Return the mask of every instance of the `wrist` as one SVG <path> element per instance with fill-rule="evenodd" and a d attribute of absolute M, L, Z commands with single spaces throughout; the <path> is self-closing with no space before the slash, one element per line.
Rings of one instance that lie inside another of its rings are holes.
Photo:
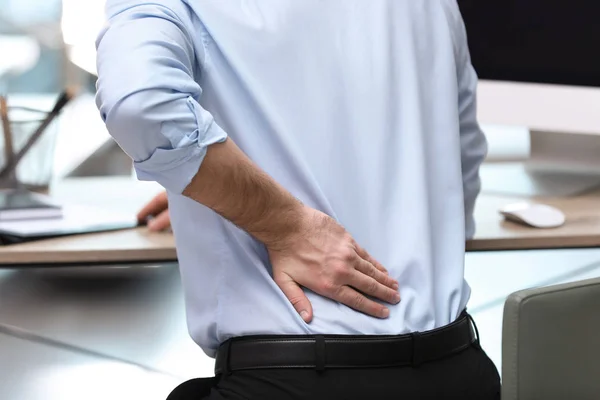
<path fill-rule="evenodd" d="M 272 210 L 264 217 L 264 223 L 260 224 L 251 234 L 264 244 L 269 250 L 277 250 L 285 248 L 298 237 L 301 233 L 308 217 L 308 208 L 295 198 L 284 206 Z"/>

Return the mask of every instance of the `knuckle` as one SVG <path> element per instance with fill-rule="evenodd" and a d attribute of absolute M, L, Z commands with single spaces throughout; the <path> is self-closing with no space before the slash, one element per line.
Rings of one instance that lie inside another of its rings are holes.
<path fill-rule="evenodd" d="M 304 300 L 303 297 L 299 296 L 293 296 L 287 299 L 290 301 L 290 302 L 294 307 L 301 303 Z"/>
<path fill-rule="evenodd" d="M 373 278 L 378 282 L 383 285 L 388 286 L 390 286 L 392 282 L 392 279 L 387 276 L 379 271 L 378 271 L 374 274 Z"/>
<path fill-rule="evenodd" d="M 390 289 L 386 290 L 384 296 L 385 294 L 386 299 L 384 299 L 390 303 L 395 303 L 396 293 L 392 290 L 388 290 Z"/>
<path fill-rule="evenodd" d="M 363 309 L 366 301 L 366 298 L 362 295 L 359 293 L 355 293 L 357 294 L 353 294 L 352 303 L 353 307 L 354 307 L 357 309 Z"/>
<path fill-rule="evenodd" d="M 382 271 L 378 269 L 374 268 L 377 281 L 378 280 L 379 281 L 383 284 L 388 284 L 393 282 L 395 280 L 387 274 Z"/>
<path fill-rule="evenodd" d="M 322 293 L 330 294 L 334 294 L 337 290 L 338 286 L 334 281 L 330 280 L 326 280 L 320 284 Z"/>
<path fill-rule="evenodd" d="M 355 251 L 351 248 L 348 247 L 342 251 L 341 256 L 342 260 L 346 262 L 352 262 L 355 260 L 356 256 L 356 255 Z"/>
<path fill-rule="evenodd" d="M 378 273 L 380 271 L 377 271 L 374 267 L 370 265 L 368 269 L 367 267 L 366 275 L 374 279 L 381 279 L 381 278 Z"/>
<path fill-rule="evenodd" d="M 340 280 L 345 278 L 349 275 L 350 271 L 349 267 L 344 263 L 336 263 L 332 268 L 333 276 L 334 280 Z"/>
<path fill-rule="evenodd" d="M 369 281 L 366 287 L 367 292 L 370 294 L 375 294 L 378 292 L 379 286 L 378 282 L 374 281 Z"/>

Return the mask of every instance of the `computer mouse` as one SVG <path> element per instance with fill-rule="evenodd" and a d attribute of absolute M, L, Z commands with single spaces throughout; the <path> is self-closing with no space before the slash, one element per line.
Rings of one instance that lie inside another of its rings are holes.
<path fill-rule="evenodd" d="M 507 205 L 500 210 L 500 213 L 508 220 L 535 228 L 555 228 L 563 225 L 566 219 L 564 213 L 558 209 L 549 205 L 534 203 L 522 202 Z"/>

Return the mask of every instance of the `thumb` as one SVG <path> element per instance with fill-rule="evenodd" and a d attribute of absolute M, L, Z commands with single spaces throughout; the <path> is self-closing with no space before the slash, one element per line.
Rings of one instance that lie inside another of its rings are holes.
<path fill-rule="evenodd" d="M 277 284 L 291 303 L 295 309 L 306 323 L 311 323 L 313 316 L 312 306 L 306 295 L 302 289 L 292 278 L 285 274 L 283 279 L 278 280 Z"/>

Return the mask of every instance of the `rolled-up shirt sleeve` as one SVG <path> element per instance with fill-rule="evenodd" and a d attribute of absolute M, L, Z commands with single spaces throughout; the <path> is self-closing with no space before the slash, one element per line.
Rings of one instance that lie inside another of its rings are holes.
<path fill-rule="evenodd" d="M 109 132 L 122 149 L 133 159 L 138 179 L 156 181 L 168 190 L 179 194 L 186 188 L 199 169 L 209 145 L 227 140 L 227 135 L 218 125 L 211 114 L 200 106 L 199 101 L 203 90 L 193 77 L 200 73 L 199 68 L 204 56 L 200 36 L 195 44 L 188 31 L 187 10 L 179 0 L 173 4 L 179 9 L 153 4 L 143 4 L 130 0 L 109 0 L 107 6 L 108 23 L 97 39 L 97 56 L 98 78 L 96 102 Z"/>

